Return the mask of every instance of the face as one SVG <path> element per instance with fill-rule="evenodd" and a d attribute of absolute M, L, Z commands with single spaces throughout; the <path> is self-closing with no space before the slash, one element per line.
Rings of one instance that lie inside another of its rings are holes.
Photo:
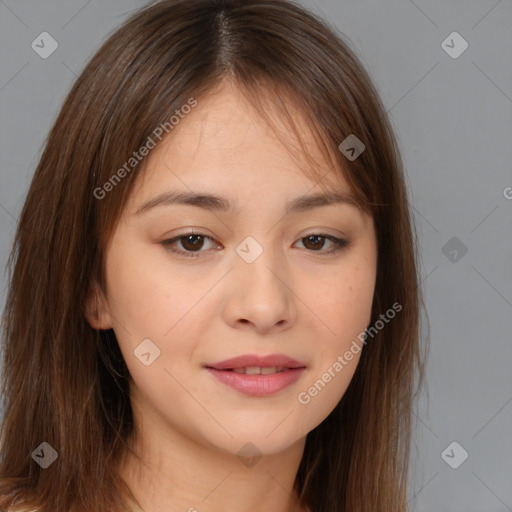
<path fill-rule="evenodd" d="M 353 343 L 369 324 L 376 276 L 377 249 L 373 220 L 348 202 L 314 203 L 297 198 L 326 193 L 325 184 L 333 193 L 350 195 L 346 183 L 325 164 L 323 188 L 306 177 L 285 147 L 236 90 L 226 86 L 217 94 L 202 99 L 149 156 L 147 171 L 137 182 L 106 252 L 107 291 L 97 320 L 91 322 L 95 328 L 113 328 L 133 380 L 130 391 L 134 414 L 162 432 L 178 433 L 204 446 L 219 448 L 234 454 L 250 441 L 264 454 L 276 453 L 301 440 L 331 412 L 342 397 L 352 377 L 360 356 Z M 181 202 L 169 194 L 214 195 L 222 200 L 205 199 Z M 304 129 L 303 135 L 314 149 L 313 140 Z M 221 363 L 242 356 L 255 358 Z"/>

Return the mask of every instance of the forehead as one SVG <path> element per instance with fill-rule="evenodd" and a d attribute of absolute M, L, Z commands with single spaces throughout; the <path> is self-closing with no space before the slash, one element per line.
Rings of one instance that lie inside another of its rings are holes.
<path fill-rule="evenodd" d="M 148 193 L 154 193 L 171 184 L 191 192 L 195 189 L 232 189 L 242 192 L 262 192 L 270 185 L 284 191 L 291 189 L 305 194 L 314 186 L 336 192 L 349 193 L 348 187 L 339 172 L 334 172 L 331 163 L 327 161 L 301 114 L 293 106 L 288 107 L 293 117 L 294 127 L 299 131 L 300 141 L 307 151 L 307 159 L 299 142 L 289 126 L 280 119 L 278 113 L 271 112 L 272 126 L 255 109 L 252 103 L 234 86 L 228 83 L 211 93 L 197 99 L 197 104 L 188 114 L 180 116 L 179 122 L 148 156 L 142 178 L 135 188 L 134 193 L 139 196 L 144 190 Z M 305 168 L 310 174 L 304 173 Z"/>

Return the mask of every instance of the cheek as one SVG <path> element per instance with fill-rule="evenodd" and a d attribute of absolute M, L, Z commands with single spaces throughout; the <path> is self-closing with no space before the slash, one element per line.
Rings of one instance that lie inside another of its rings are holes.
<path fill-rule="evenodd" d="M 219 279 L 219 275 L 207 269 L 200 270 L 199 266 L 186 272 L 178 270 L 176 265 L 169 265 L 164 251 L 148 260 L 148 250 L 141 247 L 137 249 L 125 243 L 126 250 L 112 251 L 107 262 L 109 305 L 113 318 L 116 336 L 124 358 L 132 376 L 141 388 L 150 384 L 156 375 L 155 371 L 165 368 L 171 370 L 179 379 L 193 358 L 194 351 L 205 329 L 205 318 L 210 318 L 212 311 L 205 309 L 209 303 L 204 297 Z M 149 367 L 144 366 L 135 356 L 147 345 L 158 356 Z M 160 372 L 168 388 L 174 381 Z"/>
<path fill-rule="evenodd" d="M 170 371 L 180 382 L 184 380 L 181 373 L 191 359 L 194 349 L 194 341 L 200 339 L 198 332 L 200 328 L 198 317 L 202 311 L 197 306 L 205 292 L 203 282 L 192 282 L 183 276 L 171 271 L 170 266 L 161 261 L 148 261 L 142 258 L 142 254 L 133 251 L 113 253 L 107 264 L 109 305 L 113 318 L 116 336 L 122 354 L 136 387 L 145 398 L 160 406 L 168 402 L 169 395 L 180 396 L 181 388 L 166 370 Z M 145 366 L 143 354 L 148 354 L 149 364 Z"/>
<path fill-rule="evenodd" d="M 316 287 L 316 292 L 311 299 L 311 303 L 319 319 L 326 327 L 325 345 L 324 350 L 331 353 L 341 349 L 359 335 L 361 331 L 365 330 L 370 321 L 375 287 L 375 273 L 372 267 L 348 266 L 331 274 L 328 279 L 322 281 L 322 285 Z"/>
<path fill-rule="evenodd" d="M 343 396 L 356 370 L 363 348 L 364 331 L 370 322 L 376 277 L 374 260 L 362 260 L 360 254 L 331 274 L 327 280 L 321 280 L 312 299 L 312 303 L 323 327 L 324 336 L 316 336 L 315 350 L 318 355 L 307 388 L 301 390 L 303 394 L 298 397 L 299 403 L 304 406 L 305 417 L 311 421 L 326 418 Z"/>
<path fill-rule="evenodd" d="M 142 245 L 130 244 L 125 240 L 121 240 L 118 247 L 114 245 L 107 261 L 109 305 L 115 321 L 134 336 L 162 339 L 180 322 L 200 299 L 204 290 L 175 270 L 166 261 L 164 252 L 149 250 Z"/>
<path fill-rule="evenodd" d="M 315 363 L 305 387 L 300 392 L 296 398 L 303 411 L 304 428 L 310 429 L 315 427 L 331 413 L 345 393 L 354 375 L 364 347 L 362 343 L 364 332 L 369 323 L 374 291 L 374 275 L 371 271 L 359 272 L 354 270 L 347 272 L 336 274 L 314 297 L 314 303 L 321 321 L 323 336 L 315 335 Z"/>

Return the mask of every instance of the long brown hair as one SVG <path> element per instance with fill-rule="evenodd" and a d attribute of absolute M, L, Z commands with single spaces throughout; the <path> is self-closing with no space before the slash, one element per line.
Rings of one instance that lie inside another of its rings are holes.
<path fill-rule="evenodd" d="M 198 101 L 225 80 L 232 80 L 270 123 L 270 112 L 278 112 L 291 125 L 285 140 L 293 133 L 300 140 L 290 107 L 307 121 L 332 169 L 344 177 L 362 208 L 373 216 L 378 240 L 378 269 L 372 312 L 372 326 L 395 303 L 402 308 L 386 326 L 369 336 L 350 386 L 332 413 L 308 435 L 295 484 L 302 505 L 314 512 L 405 512 L 412 407 L 423 373 L 423 356 L 419 325 L 422 300 L 419 284 L 416 239 L 397 142 L 377 91 L 349 44 L 326 23 L 288 0 L 165 0 L 143 8 L 122 25 L 102 46 L 75 82 L 51 130 L 22 211 L 8 265 L 9 289 L 3 316 L 3 361 L 2 386 L 4 413 L 1 424 L 0 507 L 4 509 L 23 502 L 44 512 L 127 510 L 128 498 L 117 470 L 134 434 L 129 392 L 130 376 L 112 330 L 94 331 L 85 317 L 94 282 L 105 292 L 104 256 L 106 247 L 137 177 L 144 170 L 146 159 L 129 169 L 102 199 L 97 193 L 162 124 L 193 97 Z M 59 456 L 47 470 L 39 467 L 32 454 L 45 441 Z M 337 147 L 351 134 L 366 145 L 359 158 L 351 159 Z"/>

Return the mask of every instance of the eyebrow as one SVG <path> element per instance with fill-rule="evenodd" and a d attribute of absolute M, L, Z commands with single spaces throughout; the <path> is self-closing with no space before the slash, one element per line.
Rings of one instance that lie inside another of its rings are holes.
<path fill-rule="evenodd" d="M 184 191 L 172 191 L 163 193 L 145 202 L 136 210 L 135 215 L 141 215 L 155 208 L 164 206 L 177 205 L 186 205 L 198 207 L 206 210 L 229 213 L 238 213 L 241 209 L 226 198 L 214 195 Z M 346 204 L 359 209 L 359 205 L 351 194 L 333 193 L 306 195 L 298 197 L 288 202 L 285 207 L 288 214 L 293 214 L 300 213 L 320 207 L 336 204 Z"/>

